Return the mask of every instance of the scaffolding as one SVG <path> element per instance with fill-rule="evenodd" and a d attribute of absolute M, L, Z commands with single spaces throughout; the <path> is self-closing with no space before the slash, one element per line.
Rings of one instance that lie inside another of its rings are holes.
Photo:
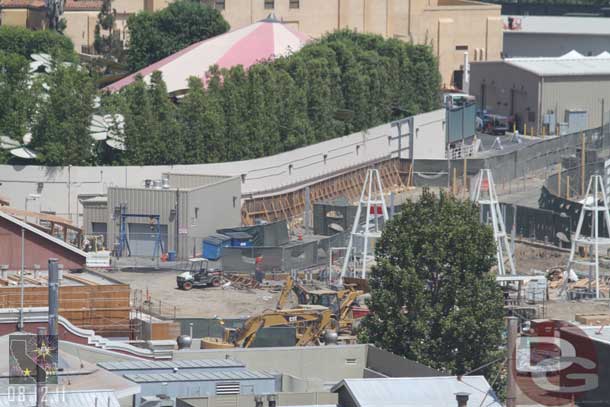
<path fill-rule="evenodd" d="M 367 266 L 367 262 L 372 256 L 368 254 L 370 239 L 378 239 L 381 235 L 381 230 L 380 217 L 384 224 L 388 221 L 389 217 L 384 197 L 383 189 L 379 172 L 377 169 L 368 169 L 361 192 L 358 206 L 354 220 L 344 261 L 341 273 L 341 279 L 346 276 L 351 259 L 358 257 L 361 259 L 361 278 L 366 278 Z M 363 246 L 360 256 L 355 255 L 354 250 L 354 239 L 361 239 Z M 363 206 L 365 209 L 365 218 L 364 225 L 360 224 Z M 355 266 L 352 273 L 356 274 Z"/>
<path fill-rule="evenodd" d="M 516 275 L 513 254 L 509 243 L 504 220 L 502 215 L 497 196 L 492 173 L 490 169 L 481 169 L 478 177 L 476 181 L 476 186 L 474 192 L 473 201 L 477 202 L 481 207 L 489 206 L 489 215 L 492 224 L 496 246 L 496 255 L 498 271 L 499 275 L 506 275 L 506 267 L 505 263 L 508 259 L 509 270 L 511 275 Z"/>
<path fill-rule="evenodd" d="M 599 246 L 610 246 L 610 239 L 601 237 L 599 231 L 600 213 L 602 211 L 608 235 L 610 237 L 610 217 L 607 197 L 602 178 L 600 175 L 592 175 L 589 180 L 588 186 L 577 226 L 572 242 L 566 275 L 564 279 L 564 287 L 562 291 L 566 289 L 572 269 L 574 265 L 583 265 L 589 267 L 589 286 L 595 274 L 595 298 L 600 299 L 599 258 Z M 587 212 L 591 212 L 591 232 L 590 236 L 585 236 L 581 235 L 582 228 Z M 575 255 L 576 251 L 579 246 L 584 246 L 589 247 L 589 260 L 576 260 Z"/>

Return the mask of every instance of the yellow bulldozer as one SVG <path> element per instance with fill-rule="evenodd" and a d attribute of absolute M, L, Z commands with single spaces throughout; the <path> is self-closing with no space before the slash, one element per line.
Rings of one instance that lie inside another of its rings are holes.
<path fill-rule="evenodd" d="M 261 328 L 279 326 L 296 326 L 297 338 L 296 346 L 319 345 L 321 341 L 321 337 L 327 329 L 336 329 L 336 323 L 331 311 L 326 307 L 313 305 L 289 309 L 270 311 L 252 317 L 245 321 L 243 327 L 237 329 L 229 328 L 225 328 L 223 338 L 202 338 L 201 343 L 201 349 L 218 349 L 239 347 L 246 348 L 251 346 Z"/>

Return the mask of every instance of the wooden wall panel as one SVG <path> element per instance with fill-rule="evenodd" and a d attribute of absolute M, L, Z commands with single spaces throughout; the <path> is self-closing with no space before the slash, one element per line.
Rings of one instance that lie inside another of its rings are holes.
<path fill-rule="evenodd" d="M 131 336 L 129 320 L 130 316 L 130 290 L 128 285 L 115 284 L 117 285 L 73 286 L 59 287 L 59 314 L 75 325 L 82 328 L 95 330 L 98 334 L 106 336 Z M 24 307 L 48 307 L 48 287 L 24 287 Z M 0 287 L 0 307 L 7 308 L 18 308 L 20 304 L 20 291 L 18 287 Z"/>

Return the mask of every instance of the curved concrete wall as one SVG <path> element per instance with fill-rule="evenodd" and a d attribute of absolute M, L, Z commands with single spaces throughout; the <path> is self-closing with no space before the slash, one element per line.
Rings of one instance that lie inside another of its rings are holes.
<path fill-rule="evenodd" d="M 247 197 L 281 192 L 320 178 L 340 172 L 345 169 L 386 158 L 397 157 L 398 143 L 397 131 L 388 123 L 368 130 L 268 157 L 243 161 L 208 164 L 163 166 L 65 167 L 21 166 L 0 165 L 0 194 L 7 197 L 13 207 L 24 208 L 28 194 L 40 194 L 40 199 L 27 201 L 28 210 L 54 212 L 58 215 L 67 217 L 80 224 L 82 209 L 76 197 L 81 194 L 105 194 L 108 187 L 142 187 L 145 179 L 158 179 L 166 172 L 235 176 L 242 176 L 242 196 Z M 417 159 L 444 159 L 445 109 L 414 116 L 413 157 Z M 407 134 L 408 130 L 403 125 L 402 146 L 402 158 L 408 158 L 409 151 L 405 151 L 411 139 Z"/>

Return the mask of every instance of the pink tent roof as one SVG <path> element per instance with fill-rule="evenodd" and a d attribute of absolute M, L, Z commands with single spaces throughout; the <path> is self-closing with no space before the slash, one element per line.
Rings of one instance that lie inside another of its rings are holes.
<path fill-rule="evenodd" d="M 284 56 L 299 50 L 309 39 L 306 35 L 291 28 L 271 16 L 266 19 L 239 29 L 196 43 L 108 86 L 104 89 L 111 92 L 115 92 L 134 82 L 138 74 L 142 76 L 146 82 L 149 82 L 151 74 L 156 71 L 160 71 L 170 93 L 188 88 L 188 78 L 192 76 L 198 77 L 205 81 L 206 74 L 211 66 L 217 65 L 221 68 L 229 68 L 236 65 L 241 65 L 246 69 L 259 61 L 279 56 Z"/>

